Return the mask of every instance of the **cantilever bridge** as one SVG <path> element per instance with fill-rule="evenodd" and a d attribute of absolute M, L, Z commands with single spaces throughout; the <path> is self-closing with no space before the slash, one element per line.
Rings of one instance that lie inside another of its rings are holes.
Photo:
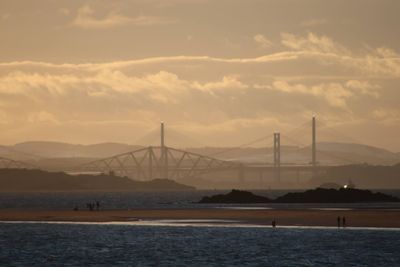
<path fill-rule="evenodd" d="M 94 161 L 81 165 L 78 169 L 85 172 L 93 172 L 112 173 L 121 176 L 127 176 L 135 179 L 148 180 L 156 178 L 163 178 L 176 179 L 196 177 L 203 174 L 225 170 L 240 169 L 242 164 L 236 162 L 220 160 L 215 158 L 174 148 L 169 147 L 165 145 L 164 136 L 164 124 L 161 122 L 161 146 L 151 146 L 126 153 Z"/>
<path fill-rule="evenodd" d="M 94 172 L 99 171 L 105 173 L 113 173 L 119 176 L 126 176 L 134 178 L 147 180 L 155 178 L 165 178 L 174 179 L 189 178 L 212 172 L 236 169 L 240 170 L 242 164 L 234 162 L 221 160 L 210 157 L 165 146 L 151 147 L 145 148 L 103 159 L 90 162 L 79 167 L 79 169 L 86 172 Z"/>
<path fill-rule="evenodd" d="M 3 157 L 0 157 L 0 169 L 9 169 L 13 168 L 18 169 L 26 169 L 33 168 L 34 166 L 30 164 L 23 162 L 7 158 Z"/>

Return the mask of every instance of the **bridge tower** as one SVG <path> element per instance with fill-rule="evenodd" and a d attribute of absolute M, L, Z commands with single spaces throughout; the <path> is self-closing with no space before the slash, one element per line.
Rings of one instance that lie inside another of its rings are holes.
<path fill-rule="evenodd" d="M 280 138 L 280 133 L 274 133 L 274 163 L 275 173 L 277 181 L 280 181 L 280 173 L 281 157 Z"/>
<path fill-rule="evenodd" d="M 317 164 L 316 153 L 316 118 L 314 115 L 312 118 L 312 165 L 314 168 Z"/>
<path fill-rule="evenodd" d="M 162 177 L 168 179 L 168 155 L 167 148 L 165 145 L 165 137 L 164 126 L 164 122 L 161 122 L 161 154 L 160 158 L 161 164 L 161 171 Z"/>

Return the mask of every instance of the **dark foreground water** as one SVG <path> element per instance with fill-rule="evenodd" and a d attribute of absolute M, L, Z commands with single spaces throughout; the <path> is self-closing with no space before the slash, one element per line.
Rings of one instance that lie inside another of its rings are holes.
<path fill-rule="evenodd" d="M 400 266 L 400 231 L 396 230 L 340 229 L 304 229 L 239 227 L 167 226 L 80 224 L 0 223 L 0 266 Z"/>

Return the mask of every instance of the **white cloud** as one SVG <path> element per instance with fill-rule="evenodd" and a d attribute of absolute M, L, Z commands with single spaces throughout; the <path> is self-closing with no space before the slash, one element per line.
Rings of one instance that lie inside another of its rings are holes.
<path fill-rule="evenodd" d="M 347 108 L 347 100 L 353 97 L 355 97 L 363 94 L 370 95 L 377 97 L 379 96 L 378 92 L 372 90 L 380 87 L 372 85 L 365 81 L 350 80 L 344 84 L 338 83 L 325 83 L 314 85 L 309 86 L 302 84 L 290 84 L 285 81 L 275 81 L 272 86 L 265 87 L 268 89 L 276 90 L 287 93 L 306 94 L 318 97 L 324 98 L 331 106 L 341 108 Z"/>
<path fill-rule="evenodd" d="M 284 81 L 274 81 L 273 88 L 280 91 L 288 93 L 294 93 L 307 94 L 315 96 L 320 96 L 326 99 L 331 106 L 344 108 L 346 105 L 346 99 L 354 95 L 351 91 L 347 90 L 340 84 L 335 83 L 315 85 L 309 87 L 302 84 L 298 84 L 292 85 Z"/>
<path fill-rule="evenodd" d="M 70 135 L 76 140 L 91 140 L 90 135 L 99 134 L 96 140 L 105 140 L 114 133 L 122 136 L 120 140 L 128 140 L 120 134 L 126 128 L 141 124 L 146 128 L 161 120 L 173 123 L 182 130 L 211 140 L 212 135 L 222 131 L 233 138 L 213 140 L 217 143 L 229 144 L 235 137 L 235 133 L 239 132 L 243 142 L 261 130 L 286 129 L 300 121 L 306 120 L 305 115 L 312 111 L 329 117 L 333 112 L 339 121 L 346 119 L 343 114 L 354 109 L 348 102 L 358 100 L 363 95 L 362 101 L 380 96 L 380 87 L 366 80 L 348 80 L 341 82 L 330 82 L 313 84 L 291 83 L 283 80 L 269 81 L 255 80 L 232 74 L 223 74 L 215 78 L 202 81 L 183 77 L 171 71 L 159 71 L 140 75 L 128 72 L 124 69 L 103 68 L 86 70 L 82 69 L 66 72 L 47 67 L 42 70 L 38 68 L 34 72 L 25 70 L 13 71 L 0 75 L 0 114 L 7 114 L 7 118 L 0 118 L 1 123 L 10 130 L 3 134 L 3 140 L 15 140 L 16 136 L 29 136 L 33 134 L 56 140 L 66 132 L 78 127 L 86 130 L 79 135 Z"/>
<path fill-rule="evenodd" d="M 324 76 L 328 75 L 322 71 L 329 68 L 329 75 L 333 77 L 353 76 L 356 80 L 360 77 L 380 79 L 395 78 L 400 77 L 400 55 L 391 49 L 384 47 L 354 53 L 342 45 L 325 36 L 319 36 L 313 33 L 303 36 L 299 36 L 283 32 L 281 41 L 284 47 L 288 49 L 283 51 L 250 58 L 242 58 L 238 57 L 226 58 L 206 56 L 185 56 L 153 57 L 133 60 L 119 61 L 100 63 L 64 64 L 57 64 L 46 62 L 23 61 L 7 62 L 0 63 L 0 70 L 13 68 L 17 70 L 22 68 L 35 69 L 39 68 L 89 71 L 97 71 L 105 69 L 119 69 L 130 68 L 140 66 L 155 66 L 160 65 L 159 69 L 163 69 L 172 62 L 174 66 L 185 68 L 190 64 L 195 64 L 199 66 L 208 66 L 220 64 L 219 68 L 229 69 L 241 65 L 252 65 L 257 64 L 261 68 L 265 65 L 273 66 L 278 63 L 290 63 L 289 68 L 297 68 L 297 72 L 296 76 L 301 76 L 304 69 L 307 70 L 307 75 L 311 77 Z M 304 63 L 312 62 L 314 63 L 304 68 Z M 245 68 L 240 71 L 246 71 Z M 285 75 L 286 73 L 276 75 Z"/>
<path fill-rule="evenodd" d="M 248 85 L 243 83 L 233 76 L 224 76 L 221 81 L 214 82 L 210 82 L 202 84 L 198 82 L 194 82 L 192 83 L 192 87 L 200 90 L 209 92 L 214 93 L 214 91 L 225 90 L 244 89 L 246 89 L 250 87 Z"/>
<path fill-rule="evenodd" d="M 100 29 L 103 28 L 109 28 L 124 25 L 130 23 L 132 19 L 126 16 L 113 12 L 108 14 L 102 18 L 98 18 L 94 17 L 94 10 L 88 5 L 84 5 L 78 9 L 76 18 L 73 21 L 72 25 L 78 27 L 88 29 L 92 28 L 96 28 Z"/>
<path fill-rule="evenodd" d="M 373 97 L 378 98 L 379 96 L 379 92 L 380 86 L 375 84 L 371 84 L 367 81 L 352 80 L 348 80 L 345 85 L 346 87 L 362 94 L 373 96 Z"/>
<path fill-rule="evenodd" d="M 307 38 L 300 37 L 289 34 L 283 34 L 282 41 L 290 50 L 273 53 L 251 58 L 225 58 L 205 56 L 184 56 L 152 57 L 141 59 L 99 63 L 67 64 L 56 64 L 47 62 L 27 61 L 4 62 L 0 64 L 0 74 L 2 70 L 39 69 L 37 68 L 52 70 L 56 69 L 68 71 L 97 71 L 107 69 L 123 69 L 141 66 L 148 67 L 152 66 L 156 69 L 165 69 L 165 66 L 173 66 L 184 69 L 189 65 L 194 65 L 209 69 L 210 66 L 214 66 L 220 69 L 234 69 L 242 65 L 260 65 L 251 68 L 241 69 L 242 74 L 247 74 L 246 70 L 253 72 L 266 66 L 270 66 L 270 70 L 275 71 L 274 64 L 288 64 L 289 69 L 297 68 L 295 76 L 299 76 L 320 77 L 328 75 L 325 70 L 329 70 L 330 77 L 342 77 L 345 75 L 359 80 L 359 77 L 379 79 L 388 79 L 400 77 L 400 56 L 393 50 L 383 47 L 369 50 L 363 54 L 357 54 L 351 53 L 348 49 L 326 37 L 320 37 L 314 34 L 309 34 Z M 279 73 L 275 73 L 275 76 L 288 75 L 286 71 Z M 309 64 L 306 68 L 304 66 L 305 62 Z"/>
<path fill-rule="evenodd" d="M 263 48 L 268 48 L 274 45 L 273 44 L 270 40 L 269 40 L 263 35 L 262 34 L 258 34 L 253 37 L 253 38 L 255 42 Z"/>
<path fill-rule="evenodd" d="M 319 36 L 315 34 L 310 32 L 306 37 L 296 35 L 288 33 L 281 33 L 281 43 L 285 46 L 291 49 L 299 51 L 319 52 L 326 53 L 330 53 L 340 55 L 346 55 L 350 54 L 349 50 L 343 46 L 335 42 L 330 38 L 326 36 Z"/>
<path fill-rule="evenodd" d="M 160 120 L 170 121 L 189 132 L 209 138 L 218 131 L 232 134 L 232 140 L 238 130 L 243 138 L 251 136 L 261 128 L 281 129 L 305 120 L 314 112 L 337 121 L 378 120 L 393 125 L 397 120 L 396 106 L 392 101 L 398 96 L 397 91 L 390 91 L 380 79 L 385 79 L 386 83 L 399 78 L 399 54 L 387 48 L 370 49 L 362 54 L 355 54 L 329 38 L 313 34 L 305 36 L 283 36 L 282 41 L 286 42 L 286 50 L 253 58 L 225 58 L 206 56 L 182 56 L 158 57 L 101 63 L 63 64 L 29 61 L 0 63 L 0 114 L 8 114 L 0 118 L 0 123 L 11 130 L 1 136 L 7 140 L 13 140 L 14 136 L 26 136 L 40 130 L 41 136 L 49 136 L 55 139 L 64 132 L 80 125 L 88 132 L 82 134 L 82 138 L 75 136 L 75 140 L 90 140 L 89 133 L 104 132 L 103 140 L 113 132 L 106 127 L 115 127 L 122 131 L 124 127 L 131 127 L 130 120 L 136 125 L 143 124 L 147 127 Z M 196 65 L 200 73 L 194 76 L 188 66 Z M 293 79 L 287 71 L 291 67 L 294 74 L 306 79 Z M 388 103 L 385 109 L 380 108 L 381 103 Z M 325 77 L 322 82 L 314 77 Z M 214 142 L 229 142 L 222 139 Z"/>

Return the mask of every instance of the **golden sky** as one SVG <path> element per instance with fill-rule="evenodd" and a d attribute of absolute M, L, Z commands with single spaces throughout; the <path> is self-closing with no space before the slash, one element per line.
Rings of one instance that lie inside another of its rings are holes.
<path fill-rule="evenodd" d="M 78 143 L 94 143 L 107 141 L 133 143 L 164 120 L 169 128 L 191 137 L 202 144 L 225 146 L 236 145 L 276 131 L 289 131 L 307 121 L 315 114 L 334 129 L 363 143 L 400 151 L 400 15 L 400 0 L 340 0 L 334 1 L 300 0 L 144 0 L 86 1 L 40 0 L 36 1 L 16 0 L 0 0 L 0 144 L 10 144 L 31 140 L 48 140 Z"/>

